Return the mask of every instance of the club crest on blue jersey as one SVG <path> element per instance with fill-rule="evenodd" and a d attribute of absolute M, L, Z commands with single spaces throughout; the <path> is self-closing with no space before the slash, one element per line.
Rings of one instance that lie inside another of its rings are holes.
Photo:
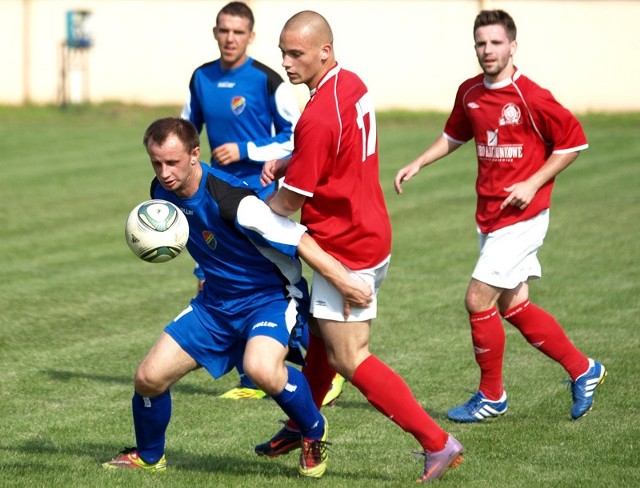
<path fill-rule="evenodd" d="M 231 103 L 231 108 L 233 112 L 235 115 L 239 115 L 243 112 L 246 107 L 246 100 L 244 97 L 240 96 L 236 96 L 232 98 Z"/>
<path fill-rule="evenodd" d="M 207 245 L 210 249 L 215 250 L 217 247 L 217 241 L 213 233 L 207 230 L 202 231 L 202 236 L 205 241 Z"/>

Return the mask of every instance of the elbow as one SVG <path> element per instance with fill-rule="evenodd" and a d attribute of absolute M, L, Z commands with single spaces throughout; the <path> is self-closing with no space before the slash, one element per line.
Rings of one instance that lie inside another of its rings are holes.
<path fill-rule="evenodd" d="M 294 195 L 290 196 L 291 192 L 283 191 L 285 189 L 280 189 L 268 203 L 272 210 L 277 214 L 288 217 L 297 212 L 302 206 L 305 199 Z"/>
<path fill-rule="evenodd" d="M 288 217 L 296 212 L 297 209 L 294 209 L 290 206 L 278 201 L 274 197 L 268 204 L 272 211 L 277 214 L 283 216 Z"/>
<path fill-rule="evenodd" d="M 284 215 L 289 216 L 297 212 L 300 208 L 300 207 L 296 205 L 289 202 L 285 202 L 283 206 L 283 209 Z"/>

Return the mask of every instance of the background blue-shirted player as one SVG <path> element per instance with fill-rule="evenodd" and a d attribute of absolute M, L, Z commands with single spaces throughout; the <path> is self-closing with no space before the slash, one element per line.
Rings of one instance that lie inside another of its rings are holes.
<path fill-rule="evenodd" d="M 249 56 L 246 50 L 255 37 L 253 13 L 247 5 L 241 2 L 231 2 L 221 9 L 217 16 L 213 34 L 220 52 L 220 58 L 202 65 L 195 70 L 190 80 L 188 97 L 180 116 L 191 121 L 200 133 L 205 125 L 211 153 L 211 165 L 215 168 L 234 175 L 243 181 L 263 199 L 275 190 L 274 184 L 264 188 L 259 181 L 264 161 L 286 157 L 293 151 L 293 129 L 300 116 L 300 109 L 291 89 L 275 71 Z"/>
<path fill-rule="evenodd" d="M 188 96 L 180 117 L 190 120 L 200 133 L 205 125 L 211 154 L 211 165 L 220 170 L 234 175 L 243 181 L 263 199 L 274 190 L 274 185 L 264 189 L 258 180 L 264 161 L 277 157 L 287 157 L 293 149 L 293 129 L 300 115 L 300 111 L 289 87 L 276 72 L 248 56 L 247 49 L 255 38 L 253 11 L 244 2 L 230 2 L 217 13 L 213 34 L 219 49 L 220 57 L 199 67 L 193 72 L 189 85 Z M 254 385 L 242 370 L 242 365 L 238 363 L 237 367 L 240 378 L 240 385 L 224 393 L 221 397 L 232 399 L 264 398 L 265 393 Z M 204 279 L 204 275 L 196 262 L 194 272 L 201 290 Z"/>
<path fill-rule="evenodd" d="M 354 305 L 365 306 L 371 301 L 371 289 L 365 284 L 352 281 L 343 266 L 319 248 L 301 225 L 273 213 L 264 202 L 232 176 L 199 161 L 200 151 L 197 129 L 189 122 L 180 118 L 165 118 L 153 122 L 145 133 L 144 142 L 156 176 L 151 185 L 151 197 L 172 202 L 186 215 L 190 228 L 187 250 L 198 261 L 205 276 L 204 288 L 167 327 L 137 369 L 132 405 L 137 447 L 126 449 L 117 457 L 102 465 L 106 468 L 136 468 L 150 470 L 166 469 L 165 434 L 171 415 L 171 386 L 191 371 L 203 366 L 216 379 L 233 368 L 244 354 L 244 370 L 301 428 L 307 450 L 317 449 L 327 440 L 327 423 L 314 404 L 307 382 L 299 370 L 284 363 L 294 326 L 305 320 L 308 309 L 308 293 L 297 252 L 316 270 L 327 276 Z M 302 450 L 299 471 L 303 476 L 318 477 L 323 475 L 327 465 L 307 467 L 304 461 L 310 454 Z"/>

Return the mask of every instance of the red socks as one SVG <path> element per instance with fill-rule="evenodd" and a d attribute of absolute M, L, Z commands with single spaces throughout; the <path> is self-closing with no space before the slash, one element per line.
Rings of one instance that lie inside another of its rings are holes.
<path fill-rule="evenodd" d="M 403 379 L 387 365 L 371 354 L 370 356 L 359 365 L 354 374 L 351 382 L 366 398 L 376 409 L 389 418 L 405 431 L 413 435 L 425 450 L 435 452 L 444 449 L 448 436 L 435 422 L 420 405 Z"/>
<path fill-rule="evenodd" d="M 528 342 L 549 357 L 562 365 L 570 376 L 573 381 L 588 369 L 588 358 L 573 345 L 564 332 L 560 325 L 552 315 L 527 300 L 504 313 L 503 317 L 518 329 Z M 479 389 L 489 400 L 498 400 L 503 392 L 502 369 L 505 341 L 505 336 L 500 315 L 496 307 L 486 311 L 470 314 L 470 321 L 475 357 L 481 371 L 480 385 Z"/>
<path fill-rule="evenodd" d="M 504 318 L 518 329 L 529 343 L 549 357 L 562 365 L 573 380 L 585 372 L 589 367 L 588 358 L 573 345 L 555 318 L 550 314 L 528 300 L 504 313 Z"/>
<path fill-rule="evenodd" d="M 309 333 L 309 345 L 305 359 L 305 365 L 302 369 L 311 390 L 314 402 L 319 410 L 323 401 L 330 388 L 336 373 L 331 367 L 328 362 L 326 349 L 324 341 L 321 338 Z"/>
<path fill-rule="evenodd" d="M 504 392 L 502 372 L 505 343 L 505 334 L 501 318 L 495 306 L 489 310 L 470 314 L 470 321 L 473 347 L 476 361 L 480 367 L 481 373 L 479 389 L 488 400 L 499 400 Z"/>

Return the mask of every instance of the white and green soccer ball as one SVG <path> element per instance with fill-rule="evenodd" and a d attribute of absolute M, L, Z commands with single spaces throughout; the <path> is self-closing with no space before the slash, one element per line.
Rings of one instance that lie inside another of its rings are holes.
<path fill-rule="evenodd" d="M 130 213 L 125 226 L 125 235 L 128 246 L 135 255 L 146 262 L 159 263 L 171 260 L 178 256 L 186 245 L 189 235 L 189 226 L 185 215 L 173 204 L 164 200 L 155 199 L 143 202 L 136 206 Z"/>

